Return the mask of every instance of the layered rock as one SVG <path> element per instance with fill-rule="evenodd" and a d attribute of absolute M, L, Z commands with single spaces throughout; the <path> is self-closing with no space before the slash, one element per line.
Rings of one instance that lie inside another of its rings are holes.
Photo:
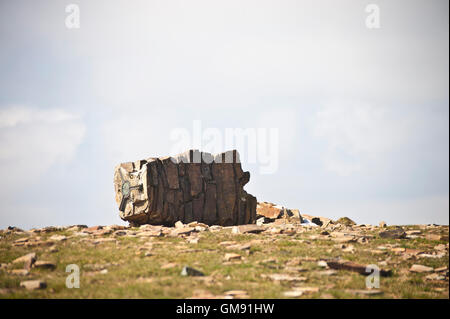
<path fill-rule="evenodd" d="M 269 220 L 274 220 L 280 218 L 287 218 L 291 217 L 298 218 L 301 223 L 302 218 L 298 209 L 289 209 L 282 206 L 267 202 L 258 202 L 257 205 L 256 212 L 257 218 L 262 217 Z"/>
<path fill-rule="evenodd" d="M 242 170 L 238 152 L 230 151 L 214 155 L 195 150 L 191 150 L 173 157 L 153 158 L 120 164 L 115 167 L 114 181 L 116 196 L 116 201 L 119 206 L 120 217 L 134 225 L 147 224 L 172 225 L 179 220 L 185 223 L 196 221 L 211 225 L 217 224 L 225 226 L 254 223 L 256 216 L 256 198 L 246 192 L 243 188 L 250 178 L 250 174 Z"/>

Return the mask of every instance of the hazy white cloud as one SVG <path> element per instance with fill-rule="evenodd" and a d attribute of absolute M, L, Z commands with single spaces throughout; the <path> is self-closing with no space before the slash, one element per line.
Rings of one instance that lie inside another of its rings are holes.
<path fill-rule="evenodd" d="M 64 163 L 72 159 L 78 146 L 82 141 L 86 130 L 85 126 L 79 117 L 60 109 L 40 109 L 22 106 L 0 108 L 0 175 L 9 187 L 2 192 L 32 183 L 56 162 Z"/>
<path fill-rule="evenodd" d="M 415 136 L 415 130 L 420 122 L 419 117 L 427 110 L 422 110 L 422 114 L 418 114 L 417 110 L 407 110 L 377 106 L 351 101 L 331 102 L 317 112 L 313 121 L 313 128 L 315 136 L 325 140 L 327 144 L 327 154 L 323 160 L 326 168 L 343 176 L 347 176 L 354 172 L 367 169 L 366 164 L 374 159 L 383 160 L 389 152 L 406 143 L 410 144 Z"/>

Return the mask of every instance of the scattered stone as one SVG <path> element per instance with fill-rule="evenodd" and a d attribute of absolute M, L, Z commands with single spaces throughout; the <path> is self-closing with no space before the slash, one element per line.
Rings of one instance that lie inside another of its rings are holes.
<path fill-rule="evenodd" d="M 188 238 L 187 241 L 189 244 L 198 244 L 199 240 L 199 238 L 197 237 L 193 238 Z"/>
<path fill-rule="evenodd" d="M 182 221 L 177 221 L 174 225 L 175 228 L 183 228 L 185 226 Z"/>
<path fill-rule="evenodd" d="M 78 237 L 85 237 L 89 236 L 89 234 L 85 232 L 75 232 L 73 235 L 73 236 Z"/>
<path fill-rule="evenodd" d="M 265 229 L 264 227 L 253 224 L 247 224 L 249 225 L 234 226 L 232 229 L 232 233 L 237 234 L 255 233 L 259 233 L 264 231 Z"/>
<path fill-rule="evenodd" d="M 27 281 L 24 281 L 20 283 L 20 287 L 22 287 L 28 290 L 45 289 L 47 286 L 45 282 L 40 280 L 31 280 Z"/>
<path fill-rule="evenodd" d="M 445 236 L 437 234 L 427 234 L 426 237 L 426 239 L 434 241 L 441 241 L 448 240 L 448 236 Z"/>
<path fill-rule="evenodd" d="M 36 260 L 36 253 L 32 252 L 32 253 L 27 254 L 16 259 L 11 262 L 14 264 L 18 263 L 22 263 L 24 264 L 24 268 L 29 270 L 35 262 Z"/>
<path fill-rule="evenodd" d="M 88 227 L 83 230 L 83 232 L 87 232 L 90 233 L 103 229 L 103 226 L 91 226 L 93 227 Z"/>
<path fill-rule="evenodd" d="M 291 291 L 287 291 L 283 293 L 283 296 L 290 298 L 297 298 L 303 295 L 303 292 L 299 290 L 293 290 Z"/>
<path fill-rule="evenodd" d="M 218 225 L 212 225 L 214 226 L 210 226 L 209 229 L 210 232 L 216 232 L 221 231 L 223 227 Z"/>
<path fill-rule="evenodd" d="M 118 241 L 114 238 L 99 238 L 94 240 L 93 239 L 92 244 L 97 244 L 109 242 L 114 242 L 114 243 Z"/>
<path fill-rule="evenodd" d="M 411 272 L 421 273 L 428 272 L 432 272 L 435 270 L 431 267 L 425 266 L 423 265 L 415 264 L 411 266 L 410 271 Z"/>
<path fill-rule="evenodd" d="M 257 218 L 259 216 L 271 219 L 275 219 L 279 218 L 282 214 L 284 210 L 284 207 L 278 205 L 272 204 L 274 203 L 263 202 L 259 203 L 258 201 L 256 209 Z"/>
<path fill-rule="evenodd" d="M 138 237 L 142 237 L 140 238 L 147 237 L 160 237 L 164 235 L 160 229 L 153 229 L 155 230 L 150 230 L 141 232 L 136 235 Z M 178 234 L 174 233 L 173 236 L 178 236 Z M 129 236 L 133 234 L 127 233 L 128 237 Z"/>
<path fill-rule="evenodd" d="M 114 230 L 113 236 L 123 236 L 127 235 L 127 231 L 125 230 L 116 230 L 115 232 Z"/>
<path fill-rule="evenodd" d="M 410 236 L 413 235 L 420 235 L 422 232 L 419 230 L 408 230 L 407 229 L 406 234 Z"/>
<path fill-rule="evenodd" d="M 14 269 L 9 272 L 14 275 L 25 276 L 29 274 L 29 270 L 25 269 Z"/>
<path fill-rule="evenodd" d="M 188 266 L 184 266 L 181 272 L 181 276 L 205 276 L 203 275 L 205 274 L 200 271 Z"/>
<path fill-rule="evenodd" d="M 372 272 L 368 267 L 367 265 L 358 264 L 354 262 L 350 261 L 343 261 L 339 260 L 337 261 L 327 261 L 327 265 L 332 269 L 341 270 L 347 270 L 357 272 L 361 274 L 366 275 L 370 274 Z M 389 276 L 393 273 L 389 270 L 380 269 L 379 272 L 381 276 Z M 365 270 L 367 269 L 368 271 Z"/>
<path fill-rule="evenodd" d="M 387 227 L 387 223 L 384 221 L 382 221 L 379 223 L 379 227 L 382 228 L 386 228 Z"/>
<path fill-rule="evenodd" d="M 339 218 L 336 222 L 336 223 L 341 224 L 347 226 L 352 226 L 357 224 L 354 221 L 347 217 L 341 217 L 343 218 Z"/>
<path fill-rule="evenodd" d="M 242 258 L 242 256 L 238 254 L 231 253 L 227 253 L 226 255 L 225 253 L 224 261 L 232 261 L 241 260 Z"/>
<path fill-rule="evenodd" d="M 39 260 L 34 263 L 34 267 L 37 268 L 44 269 L 48 269 L 52 270 L 56 269 L 56 264 L 53 263 L 48 261 L 39 261 Z"/>
<path fill-rule="evenodd" d="M 229 296 L 235 299 L 248 299 L 250 298 L 247 292 L 248 291 L 240 290 L 229 290 L 231 291 L 227 291 L 223 294 L 226 296 Z"/>
<path fill-rule="evenodd" d="M 301 291 L 303 293 L 316 293 L 320 291 L 319 287 L 295 287 L 294 290 L 297 291 Z"/>
<path fill-rule="evenodd" d="M 265 218 L 263 217 L 260 218 L 256 220 L 256 225 L 258 226 L 262 226 L 264 224 Z"/>
<path fill-rule="evenodd" d="M 404 231 L 401 227 L 393 229 L 392 229 L 380 232 L 379 235 L 379 237 L 389 239 L 401 239 L 406 237 L 406 233 Z"/>
<path fill-rule="evenodd" d="M 434 274 L 427 275 L 425 278 L 426 280 L 435 281 L 435 280 L 437 281 L 441 281 L 446 279 L 446 277 L 437 273 L 432 273 Z"/>
<path fill-rule="evenodd" d="M 326 261 L 321 260 L 317 262 L 317 264 L 319 267 L 326 268 L 328 267 L 328 265 Z"/>
<path fill-rule="evenodd" d="M 59 250 L 56 246 L 52 246 L 47 250 L 51 253 L 54 253 L 59 251 Z"/>
<path fill-rule="evenodd" d="M 442 266 L 444 267 L 440 267 L 433 270 L 436 272 L 444 272 L 448 271 L 448 267 L 446 266 Z"/>
<path fill-rule="evenodd" d="M 49 239 L 54 241 L 58 241 L 58 242 L 67 240 L 67 237 L 62 235 L 54 235 L 49 238 Z"/>
<path fill-rule="evenodd" d="M 24 244 L 24 243 L 29 241 L 29 238 L 25 237 L 24 238 L 20 238 L 14 241 L 15 244 Z"/>
<path fill-rule="evenodd" d="M 339 243 L 346 243 L 355 242 L 356 240 L 357 239 L 353 236 L 343 236 L 345 237 L 340 237 L 332 238 L 333 241 Z"/>
<path fill-rule="evenodd" d="M 173 237 L 184 235 L 188 235 L 196 230 L 195 229 L 194 227 L 184 227 L 182 228 L 178 228 L 174 229 L 171 233 L 171 236 L 175 236 Z"/>
<path fill-rule="evenodd" d="M 318 275 L 325 276 L 330 276 L 338 274 L 336 270 L 328 269 L 330 270 L 326 270 L 317 272 Z"/>
<path fill-rule="evenodd" d="M 175 267 L 178 265 L 175 263 L 168 263 L 163 265 L 162 264 L 161 269 L 170 269 Z"/>
<path fill-rule="evenodd" d="M 225 249 L 230 250 L 240 250 L 244 251 L 246 250 L 250 250 L 251 246 L 250 244 L 236 244 L 234 245 L 229 245 L 225 247 Z"/>

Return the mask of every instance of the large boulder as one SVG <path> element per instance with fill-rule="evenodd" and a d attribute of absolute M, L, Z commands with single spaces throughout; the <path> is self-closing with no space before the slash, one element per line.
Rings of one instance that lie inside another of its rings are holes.
<path fill-rule="evenodd" d="M 242 170 L 238 152 L 234 150 L 215 155 L 195 150 L 190 150 L 184 153 L 172 157 L 152 158 L 119 164 L 115 167 L 114 180 L 116 201 L 119 206 L 120 217 L 134 225 L 148 224 L 167 225 L 173 226 L 178 220 L 184 223 L 195 221 L 211 225 L 220 225 L 227 226 L 254 223 L 256 219 L 256 198 L 246 192 L 243 188 L 250 178 L 250 174 Z"/>

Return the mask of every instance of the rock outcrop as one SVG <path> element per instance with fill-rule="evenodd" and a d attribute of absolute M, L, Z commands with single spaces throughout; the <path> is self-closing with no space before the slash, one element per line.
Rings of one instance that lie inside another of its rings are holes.
<path fill-rule="evenodd" d="M 196 150 L 191 150 L 173 157 L 153 158 L 120 164 L 115 167 L 114 180 L 116 196 L 116 201 L 119 206 L 120 217 L 134 225 L 149 224 L 173 226 L 178 220 L 187 223 L 194 221 L 200 222 L 210 225 L 220 225 L 227 226 L 254 223 L 256 218 L 256 208 L 257 202 L 255 197 L 245 192 L 243 188 L 249 181 L 250 173 L 242 170 L 238 152 L 234 150 L 214 155 Z"/>

